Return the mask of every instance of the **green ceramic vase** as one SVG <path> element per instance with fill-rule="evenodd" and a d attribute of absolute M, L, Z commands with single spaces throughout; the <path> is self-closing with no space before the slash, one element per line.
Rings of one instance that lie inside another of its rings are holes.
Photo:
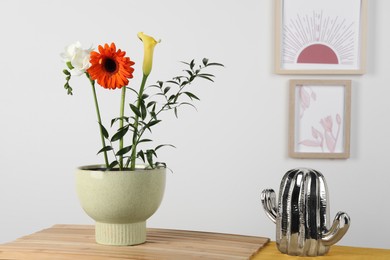
<path fill-rule="evenodd" d="M 145 169 L 142 166 L 134 171 L 103 171 L 101 166 L 93 165 L 78 168 L 76 174 L 76 191 L 82 207 L 87 214 L 89 216 L 96 221 L 95 232 L 96 243 L 110 245 L 136 245 L 146 242 L 146 220 L 154 214 L 160 205 L 164 194 L 166 177 L 166 168 L 150 169 Z"/>

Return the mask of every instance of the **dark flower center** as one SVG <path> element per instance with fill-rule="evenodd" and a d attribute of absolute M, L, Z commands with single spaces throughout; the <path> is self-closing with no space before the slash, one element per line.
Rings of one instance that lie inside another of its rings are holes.
<path fill-rule="evenodd" d="M 103 63 L 104 68 L 107 72 L 112 73 L 116 71 L 117 69 L 117 64 L 115 60 L 108 58 L 106 60 L 105 58 L 104 65 Z"/>

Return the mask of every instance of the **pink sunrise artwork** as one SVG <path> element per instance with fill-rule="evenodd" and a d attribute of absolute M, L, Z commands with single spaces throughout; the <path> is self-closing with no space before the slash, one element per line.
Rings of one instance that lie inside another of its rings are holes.
<path fill-rule="evenodd" d="M 314 45 L 310 45 L 304 49 L 302 51 L 299 55 L 297 61 L 297 63 L 307 63 L 328 64 L 338 64 L 339 62 L 336 53 L 329 47 L 323 44 L 312 44 Z"/>
<path fill-rule="evenodd" d="M 354 50 L 355 24 L 340 16 L 333 16 L 328 15 L 322 10 L 313 10 L 311 14 L 298 13 L 287 21 L 283 28 L 283 40 L 282 57 L 283 63 L 290 64 L 313 64 L 336 65 L 352 65 L 356 57 Z"/>

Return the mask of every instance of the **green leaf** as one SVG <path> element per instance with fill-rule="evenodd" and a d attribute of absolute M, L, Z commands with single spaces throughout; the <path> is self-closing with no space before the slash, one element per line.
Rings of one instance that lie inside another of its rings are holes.
<path fill-rule="evenodd" d="M 160 86 L 158 85 L 152 84 L 154 85 L 150 85 L 146 88 L 156 88 L 160 89 Z"/>
<path fill-rule="evenodd" d="M 63 72 L 64 74 L 69 76 L 72 74 L 66 69 L 64 69 Z"/>
<path fill-rule="evenodd" d="M 132 145 L 125 147 L 119 150 L 116 154 L 118 156 L 124 155 L 125 154 L 129 152 L 130 150 L 131 152 L 132 146 Z"/>
<path fill-rule="evenodd" d="M 224 67 L 224 65 L 220 63 L 208 63 L 207 66 L 220 66 Z"/>
<path fill-rule="evenodd" d="M 110 164 L 107 169 L 107 170 L 111 170 L 112 169 L 119 164 L 118 161 L 114 161 L 111 163 Z"/>
<path fill-rule="evenodd" d="M 167 88 L 163 88 L 165 89 L 163 91 L 164 95 L 172 88 L 168 87 L 165 87 Z"/>
<path fill-rule="evenodd" d="M 143 94 L 141 98 L 143 100 L 144 100 L 150 96 L 147 94 Z"/>
<path fill-rule="evenodd" d="M 195 65 L 195 60 L 193 59 L 190 63 L 190 65 L 191 71 Z"/>
<path fill-rule="evenodd" d="M 132 88 L 130 87 L 126 87 L 126 89 L 128 89 L 132 91 L 137 95 L 135 96 L 138 96 L 138 92 Z"/>
<path fill-rule="evenodd" d="M 129 122 L 129 117 L 123 116 L 125 117 L 118 117 L 111 120 L 111 128 L 115 122 L 119 120 L 123 120 L 127 122 Z"/>
<path fill-rule="evenodd" d="M 180 85 L 181 81 L 181 78 L 183 78 L 183 76 L 176 76 L 178 77 L 174 77 L 173 80 L 176 80 Z"/>
<path fill-rule="evenodd" d="M 151 129 L 151 127 L 159 123 L 160 122 L 162 121 L 160 120 L 156 120 L 152 121 L 148 122 L 150 123 L 145 124 L 144 129 L 148 129 L 151 133 L 152 132 Z"/>
<path fill-rule="evenodd" d="M 147 112 L 144 101 L 143 100 L 140 104 L 141 114 L 142 121 L 143 120 L 146 118 L 147 114 Z"/>
<path fill-rule="evenodd" d="M 169 146 L 175 148 L 177 148 L 173 145 L 169 144 L 161 144 L 163 145 L 159 145 L 155 148 L 155 152 L 156 151 L 161 148 L 164 147 Z"/>
<path fill-rule="evenodd" d="M 174 110 L 175 117 L 178 118 L 177 107 L 175 107 Z"/>
<path fill-rule="evenodd" d="M 114 142 L 122 138 L 123 138 L 124 135 L 128 132 L 129 126 L 130 125 L 127 125 L 122 128 L 118 129 L 117 134 L 116 132 L 112 138 L 111 137 L 111 142 Z"/>
<path fill-rule="evenodd" d="M 139 141 L 138 144 L 141 143 L 146 142 L 150 142 L 153 140 L 149 139 L 143 139 Z"/>
<path fill-rule="evenodd" d="M 193 72 L 189 70 L 183 70 L 186 71 L 188 73 L 191 78 L 193 76 Z"/>
<path fill-rule="evenodd" d="M 171 83 L 176 85 L 180 85 L 180 83 L 176 81 L 172 80 L 168 80 L 170 81 L 166 81 L 166 83 Z"/>
<path fill-rule="evenodd" d="M 111 120 L 111 125 L 110 123 L 111 127 L 112 127 L 114 123 L 119 119 L 117 118 L 115 118 Z"/>
<path fill-rule="evenodd" d="M 129 130 L 132 131 L 136 130 L 134 124 L 129 123 L 128 125 L 131 129 Z"/>
<path fill-rule="evenodd" d="M 187 105 L 192 107 L 196 110 L 197 110 L 195 106 L 192 104 L 187 102 L 183 102 L 179 104 L 179 106 L 183 105 Z"/>
<path fill-rule="evenodd" d="M 148 108 L 153 105 L 157 103 L 156 101 L 151 101 L 147 104 L 147 108 Z"/>
<path fill-rule="evenodd" d="M 100 151 L 96 154 L 99 154 L 103 152 L 106 152 L 114 149 L 110 146 L 106 146 L 99 150 Z"/>
<path fill-rule="evenodd" d="M 204 74 L 198 74 L 197 76 L 201 78 L 203 78 L 209 80 L 209 81 L 214 82 L 214 81 L 211 77 Z"/>
<path fill-rule="evenodd" d="M 204 73 L 200 74 L 197 75 L 199 76 L 203 76 L 212 77 L 216 77 L 212 74 Z"/>
<path fill-rule="evenodd" d="M 109 135 L 108 132 L 104 126 L 100 123 L 99 122 L 101 132 L 106 140 L 107 138 L 108 140 Z"/>
<path fill-rule="evenodd" d="M 203 60 L 202 61 L 204 66 L 207 66 L 209 60 L 207 58 L 203 58 Z"/>
<path fill-rule="evenodd" d="M 147 128 L 151 128 L 150 127 L 155 125 L 161 122 L 161 120 L 153 120 L 155 121 L 150 121 L 147 125 L 146 123 Z"/>
<path fill-rule="evenodd" d="M 158 94 L 154 94 L 157 96 L 164 96 L 164 93 L 156 93 Z"/>
<path fill-rule="evenodd" d="M 189 83 L 189 82 L 187 79 L 185 82 L 184 80 L 181 84 L 182 88 L 183 87 Z"/>
<path fill-rule="evenodd" d="M 130 107 L 133 112 L 139 117 L 141 117 L 141 114 L 139 110 L 135 105 L 131 104 L 130 103 Z"/>
<path fill-rule="evenodd" d="M 194 99 L 199 100 L 200 100 L 197 96 L 190 92 L 182 92 L 185 94 L 192 100 Z"/>
<path fill-rule="evenodd" d="M 150 113 L 151 117 L 156 120 L 157 120 L 157 116 L 155 112 L 154 113 L 155 107 L 156 106 L 154 106 L 152 111 Z"/>
<path fill-rule="evenodd" d="M 154 150 L 147 150 L 146 153 L 146 157 L 149 164 L 153 169 L 153 156 L 154 154 L 157 158 L 157 156 Z"/>
<path fill-rule="evenodd" d="M 143 162 L 145 162 L 145 158 L 144 153 L 141 149 L 137 154 L 137 157 L 141 158 Z"/>

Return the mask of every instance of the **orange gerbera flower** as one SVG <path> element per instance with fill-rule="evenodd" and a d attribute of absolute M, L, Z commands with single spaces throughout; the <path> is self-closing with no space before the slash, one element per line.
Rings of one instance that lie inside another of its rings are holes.
<path fill-rule="evenodd" d="M 111 43 L 111 45 L 105 44 L 104 47 L 100 45 L 98 47 L 99 52 L 92 51 L 90 55 L 90 59 L 91 67 L 87 71 L 90 76 L 91 80 L 97 80 L 98 84 L 105 88 L 110 89 L 122 88 L 123 86 L 127 86 L 129 82 L 128 78 L 129 79 L 133 78 L 132 74 L 134 70 L 131 66 L 135 64 L 129 57 L 125 57 L 126 52 L 119 50 L 121 49 L 116 50 L 116 47 L 114 43 Z"/>

